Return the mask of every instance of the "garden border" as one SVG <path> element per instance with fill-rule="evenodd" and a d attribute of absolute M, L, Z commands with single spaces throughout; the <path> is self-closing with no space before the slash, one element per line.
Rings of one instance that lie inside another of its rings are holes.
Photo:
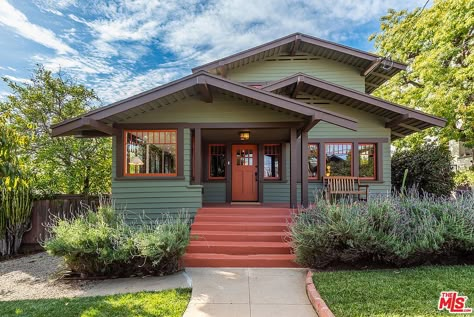
<path fill-rule="evenodd" d="M 324 301 L 319 293 L 316 288 L 313 282 L 313 272 L 309 269 L 305 281 L 307 295 L 312 305 L 316 312 L 319 317 L 335 317 L 335 316 Z"/>

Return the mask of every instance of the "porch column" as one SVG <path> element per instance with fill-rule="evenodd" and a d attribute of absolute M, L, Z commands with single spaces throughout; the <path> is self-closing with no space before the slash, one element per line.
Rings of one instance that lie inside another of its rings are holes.
<path fill-rule="evenodd" d="M 298 165 L 297 158 L 297 133 L 296 128 L 291 128 L 290 131 L 290 208 L 297 208 L 297 163 Z"/>
<path fill-rule="evenodd" d="M 304 207 L 308 207 L 308 132 L 304 131 L 302 131 L 301 136 L 301 205 Z"/>
<path fill-rule="evenodd" d="M 194 161 L 195 174 L 194 177 L 194 183 L 199 185 L 201 184 L 201 180 L 202 172 L 201 173 L 202 165 L 202 155 L 201 134 L 201 128 L 195 128 L 194 131 L 194 156 L 195 154 Z"/>

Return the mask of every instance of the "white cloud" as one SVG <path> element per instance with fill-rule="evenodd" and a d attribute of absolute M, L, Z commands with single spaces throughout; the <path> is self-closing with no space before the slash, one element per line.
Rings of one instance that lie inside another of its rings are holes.
<path fill-rule="evenodd" d="M 36 42 L 44 46 L 54 49 L 60 54 L 75 53 L 75 50 L 70 47 L 59 39 L 52 31 L 30 22 L 24 14 L 15 8 L 5 0 L 0 0 L 1 7 L 0 14 L 0 24 L 2 24 L 13 29 L 18 34 L 26 38 Z"/>
<path fill-rule="evenodd" d="M 180 69 L 153 69 L 140 74 L 137 74 L 129 70 L 124 69 L 113 74 L 105 80 L 98 78 L 91 80 L 91 84 L 96 92 L 103 100 L 108 102 L 120 100 L 169 82 L 178 78 L 184 75 Z"/>
<path fill-rule="evenodd" d="M 8 98 L 6 97 L 10 95 L 10 93 L 6 91 L 5 91 L 0 91 L 0 100 L 5 100 Z"/>
<path fill-rule="evenodd" d="M 31 80 L 27 78 L 22 78 L 9 75 L 5 75 L 2 77 L 4 77 L 12 81 L 23 83 L 31 83 Z"/>

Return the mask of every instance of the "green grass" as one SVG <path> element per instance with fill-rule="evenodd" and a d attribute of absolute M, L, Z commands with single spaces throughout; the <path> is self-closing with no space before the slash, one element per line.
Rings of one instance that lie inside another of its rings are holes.
<path fill-rule="evenodd" d="M 441 314 L 437 309 L 438 302 L 441 291 L 457 291 L 463 295 L 468 296 L 467 307 L 474 308 L 474 266 L 448 266 L 446 267 L 423 267 L 407 269 L 390 270 L 320 272 L 314 274 L 313 279 L 317 289 L 333 313 L 338 317 L 351 317 L 366 316 L 383 317 L 420 316 L 418 317 L 449 315 L 446 310 Z"/>
<path fill-rule="evenodd" d="M 0 316 L 5 317 L 13 316 L 56 317 L 74 316 L 81 317 L 103 317 L 101 316 L 125 317 L 134 316 L 153 317 L 157 316 L 168 317 L 181 317 L 186 309 L 191 293 L 191 289 L 175 289 L 159 292 L 145 292 L 99 297 L 84 297 L 61 299 L 22 300 L 18 301 L 0 302 Z"/>

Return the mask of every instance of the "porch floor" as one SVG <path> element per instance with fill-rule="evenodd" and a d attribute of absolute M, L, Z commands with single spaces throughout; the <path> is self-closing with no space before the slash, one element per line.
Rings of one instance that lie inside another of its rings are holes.
<path fill-rule="evenodd" d="M 295 211 L 286 207 L 269 207 L 268 204 L 247 206 L 243 205 L 211 204 L 198 210 L 191 231 L 191 241 L 183 258 L 185 267 L 299 267 L 294 261 L 295 257 L 289 241 L 288 224 L 291 220 L 291 215 Z"/>

